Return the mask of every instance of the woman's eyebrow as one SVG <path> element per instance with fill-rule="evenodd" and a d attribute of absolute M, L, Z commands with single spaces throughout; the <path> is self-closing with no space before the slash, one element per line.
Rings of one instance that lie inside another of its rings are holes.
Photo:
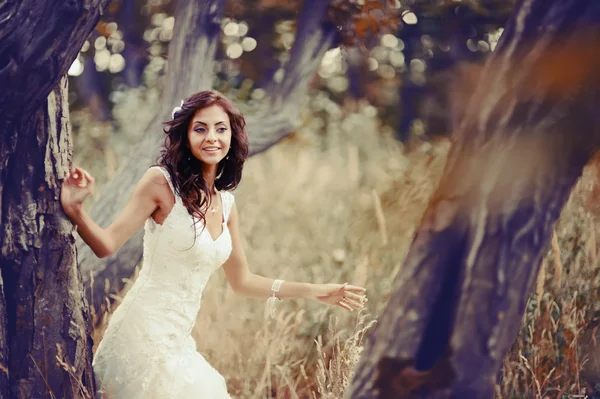
<path fill-rule="evenodd" d="M 197 120 L 192 123 L 194 124 L 201 124 L 206 126 L 208 125 L 204 122 Z M 224 124 L 226 124 L 225 121 L 218 121 L 220 122 L 216 122 L 215 125 Z"/>

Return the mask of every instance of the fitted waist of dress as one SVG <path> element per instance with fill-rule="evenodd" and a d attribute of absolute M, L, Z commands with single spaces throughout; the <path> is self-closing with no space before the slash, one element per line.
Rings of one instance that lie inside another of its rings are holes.
<path fill-rule="evenodd" d="M 191 271 L 185 268 L 190 268 L 191 266 L 172 258 L 167 254 L 156 254 L 152 259 L 144 260 L 139 279 L 144 279 L 152 282 L 154 286 L 168 290 L 177 295 L 192 295 L 199 299 L 211 273 L 200 273 L 196 270 Z M 173 267 L 174 263 L 178 267 Z M 181 266 L 177 265 L 181 262 Z"/>
<path fill-rule="evenodd" d="M 182 329 L 187 330 L 191 328 L 195 322 L 200 307 L 202 286 L 196 290 L 174 289 L 172 284 L 152 277 L 144 276 L 141 274 L 127 294 L 123 302 L 119 307 L 127 308 L 131 307 L 133 312 L 140 315 L 151 323 L 155 322 L 159 322 L 164 325 L 169 324 L 173 325 L 173 329 Z"/>

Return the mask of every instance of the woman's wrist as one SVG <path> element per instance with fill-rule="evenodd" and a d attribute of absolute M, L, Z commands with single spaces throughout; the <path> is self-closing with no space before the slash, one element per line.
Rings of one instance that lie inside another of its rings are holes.
<path fill-rule="evenodd" d="M 79 219 L 80 219 L 83 212 L 83 208 L 81 204 L 76 204 L 65 207 L 63 207 L 64 212 L 69 219 L 74 223 Z"/>
<path fill-rule="evenodd" d="M 306 283 L 306 287 L 303 291 L 303 298 L 305 299 L 309 299 L 316 300 L 319 294 L 318 288 L 318 284 L 308 283 Z"/>
<path fill-rule="evenodd" d="M 318 292 L 315 284 L 301 282 L 297 282 L 281 280 L 274 280 L 271 289 L 270 293 L 278 298 L 282 300 L 289 299 L 294 299 L 298 298 L 303 299 L 316 299 Z"/>

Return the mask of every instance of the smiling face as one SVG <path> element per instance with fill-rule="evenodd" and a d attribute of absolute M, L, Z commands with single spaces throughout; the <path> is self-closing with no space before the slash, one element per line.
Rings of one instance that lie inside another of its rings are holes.
<path fill-rule="evenodd" d="M 190 123 L 188 130 L 188 139 L 189 147 L 194 157 L 201 161 L 205 172 L 214 169 L 215 171 L 219 163 L 227 154 L 230 148 L 232 135 L 229 116 L 221 106 L 217 105 L 213 105 L 196 111 Z"/>

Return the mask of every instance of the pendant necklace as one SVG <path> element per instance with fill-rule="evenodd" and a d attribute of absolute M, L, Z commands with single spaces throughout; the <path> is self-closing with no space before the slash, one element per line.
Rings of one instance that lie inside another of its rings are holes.
<path fill-rule="evenodd" d="M 209 212 L 212 214 L 216 213 L 217 209 L 218 211 L 218 205 L 217 207 L 213 206 L 212 205 L 209 209 Z"/>

